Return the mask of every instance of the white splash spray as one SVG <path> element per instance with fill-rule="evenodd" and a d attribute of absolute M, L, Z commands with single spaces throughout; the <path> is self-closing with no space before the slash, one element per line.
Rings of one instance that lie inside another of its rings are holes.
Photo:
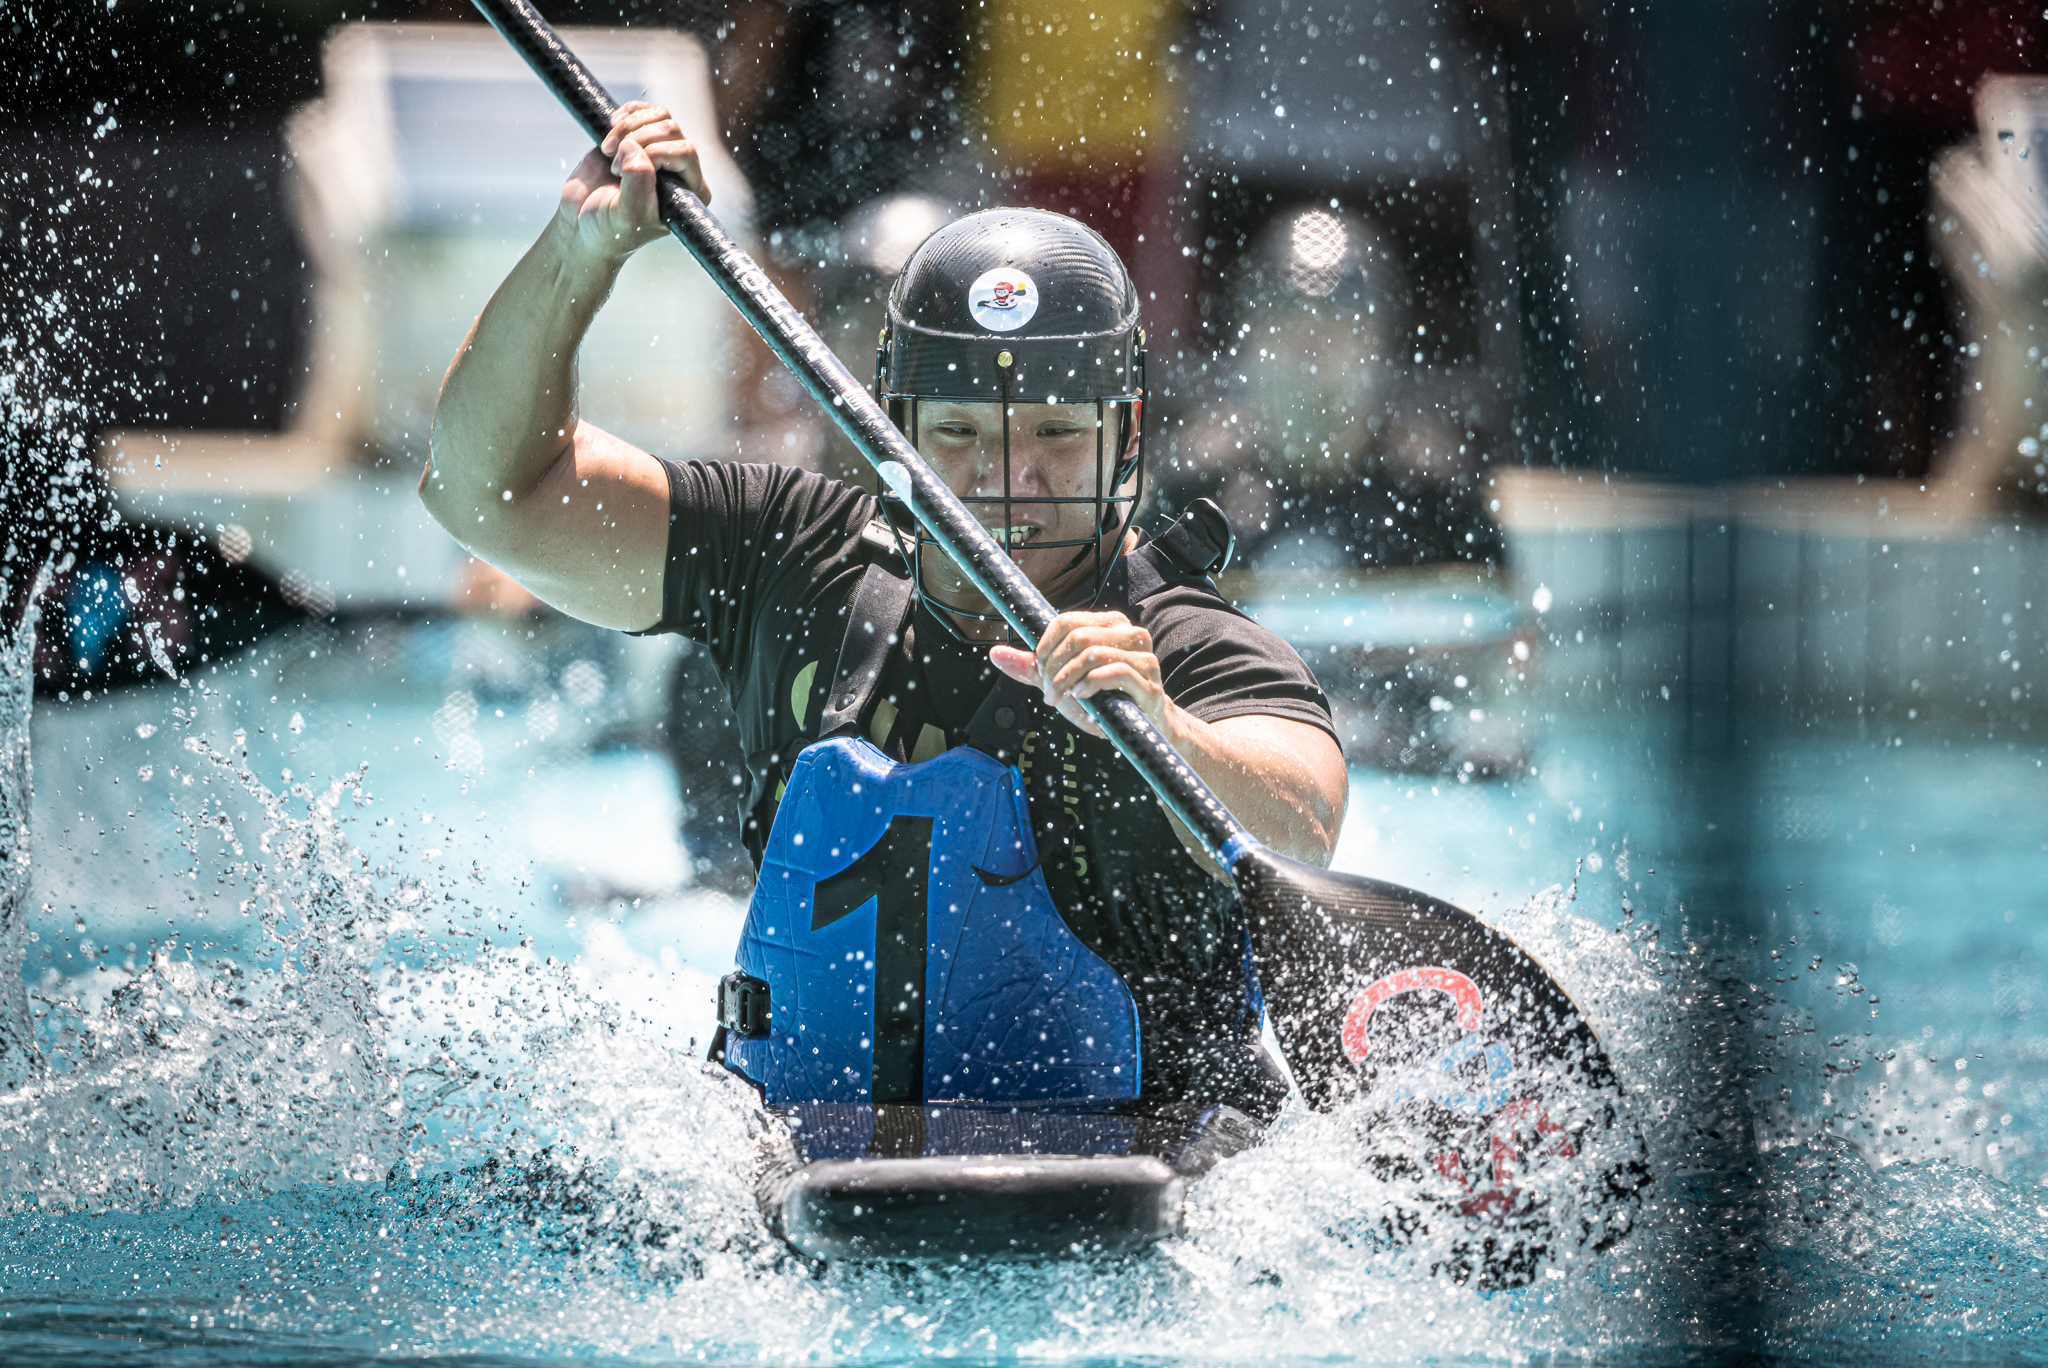
<path fill-rule="evenodd" d="M 34 605 L 41 578 L 30 588 L 28 613 L 11 640 L 0 646 L 0 1095 L 13 1095 L 44 1070 L 36 1045 L 25 981 L 19 971 L 24 955 L 31 873 L 31 823 L 33 781 L 28 721 L 32 704 L 37 617 Z"/>

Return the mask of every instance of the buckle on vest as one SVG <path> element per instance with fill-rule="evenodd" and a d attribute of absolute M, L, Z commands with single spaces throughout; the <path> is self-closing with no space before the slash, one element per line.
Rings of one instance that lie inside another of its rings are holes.
<path fill-rule="evenodd" d="M 768 983 L 739 971 L 733 971 L 719 980 L 717 1000 L 719 1023 L 731 1033 L 744 1038 L 765 1038 L 770 1032 L 770 1001 Z"/>

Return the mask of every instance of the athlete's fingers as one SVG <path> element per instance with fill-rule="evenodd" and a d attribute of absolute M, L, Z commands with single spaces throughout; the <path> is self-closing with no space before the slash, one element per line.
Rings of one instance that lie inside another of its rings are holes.
<path fill-rule="evenodd" d="M 1130 660 L 1116 660 L 1094 669 L 1070 691 L 1075 699 L 1089 698 L 1106 691 L 1121 691 L 1144 704 L 1160 692 L 1157 680 Z"/>
<path fill-rule="evenodd" d="M 640 128 L 670 118 L 669 112 L 664 108 L 642 100 L 628 101 L 616 111 L 611 128 L 600 145 L 601 150 L 608 156 L 615 152 L 620 138 Z"/>
<path fill-rule="evenodd" d="M 1038 684 L 1047 703 L 1078 728 L 1098 738 L 1102 733 L 1082 709 L 1079 700 L 1106 691 L 1118 691 L 1132 697 L 1155 721 L 1166 700 L 1160 670 L 1149 632 L 1115 611 L 1074 611 L 1060 614 L 1041 637 L 1036 653 L 1005 646 L 991 648 L 991 661 L 1017 681 Z"/>
<path fill-rule="evenodd" d="M 1092 645 L 1108 645 L 1127 650 L 1150 651 L 1152 647 L 1149 631 L 1129 621 L 1122 613 L 1068 612 L 1058 616 L 1039 642 L 1037 652 L 1042 667 L 1049 672 L 1057 671 L 1073 654 Z"/>
<path fill-rule="evenodd" d="M 659 223 L 655 199 L 655 167 L 644 151 L 630 138 L 622 142 L 615 160 L 620 180 L 619 203 L 625 226 L 636 229 L 645 228 Z"/>
<path fill-rule="evenodd" d="M 663 118 L 623 132 L 613 139 L 613 152 L 628 139 L 638 143 L 644 148 L 650 148 L 657 144 L 678 141 L 687 141 L 687 136 L 673 119 Z"/>
<path fill-rule="evenodd" d="M 702 175 L 696 148 L 666 108 L 644 101 L 631 101 L 620 108 L 599 150 L 610 159 L 615 173 L 624 171 L 624 147 L 628 142 L 639 143 L 656 169 L 678 174 L 691 191 L 708 205 L 711 197 Z"/>
<path fill-rule="evenodd" d="M 1118 689 L 1129 694 L 1151 713 L 1163 698 L 1163 686 L 1156 657 L 1146 653 L 1118 650 L 1107 647 L 1092 647 L 1070 661 L 1048 680 L 1045 687 L 1047 700 L 1056 704 L 1070 697 L 1087 697 L 1106 688 Z"/>
<path fill-rule="evenodd" d="M 1076 647 L 1089 648 L 1100 646 L 1147 655 L 1153 651 L 1152 639 L 1147 629 L 1132 623 L 1116 626 L 1098 626 L 1081 628 L 1069 636 L 1068 641 Z"/>
<path fill-rule="evenodd" d="M 579 214 L 595 191 L 617 185 L 619 180 L 612 174 L 609 158 L 594 149 L 582 158 L 571 173 L 563 188 L 562 199 L 567 212 L 572 215 Z"/>
<path fill-rule="evenodd" d="M 1049 688 L 1066 689 L 1077 678 L 1076 663 L 1091 657 L 1098 662 L 1108 658 L 1104 653 L 1126 655 L 1136 658 L 1153 659 L 1151 638 L 1144 629 L 1126 624 L 1120 627 L 1083 627 L 1063 638 L 1049 654 L 1042 651 L 1038 654 L 1040 670 Z"/>
<path fill-rule="evenodd" d="M 1149 649 L 1151 640 L 1148 630 L 1141 626 L 1124 621 L 1114 623 L 1082 624 L 1065 634 L 1064 643 L 1075 645 L 1114 644 L 1127 649 Z"/>
<path fill-rule="evenodd" d="M 1041 685 L 1035 653 L 1022 650 L 1003 643 L 990 647 L 991 662 L 1007 676 L 1015 681 L 1034 686 Z"/>
<path fill-rule="evenodd" d="M 1134 660 L 1135 654 L 1106 644 L 1084 646 L 1065 652 L 1057 664 L 1041 659 L 1040 669 L 1048 696 L 1054 698 L 1071 692 L 1091 673 L 1115 663 Z"/>
<path fill-rule="evenodd" d="M 712 198 L 702 175 L 698 152 L 693 143 L 678 132 L 674 136 L 658 141 L 642 141 L 641 146 L 657 169 L 674 173 L 682 178 L 686 186 L 703 202 L 708 204 Z M 636 134 L 635 141 L 641 141 Z"/>
<path fill-rule="evenodd" d="M 1121 612 L 1107 611 L 1076 611 L 1060 613 L 1037 642 L 1037 652 L 1041 658 L 1049 658 L 1060 641 L 1075 631 L 1085 627 L 1128 624 L 1128 619 Z"/>

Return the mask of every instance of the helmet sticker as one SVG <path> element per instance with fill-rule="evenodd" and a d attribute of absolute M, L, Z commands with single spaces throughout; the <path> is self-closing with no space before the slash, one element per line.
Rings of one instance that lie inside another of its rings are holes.
<path fill-rule="evenodd" d="M 969 307 L 976 321 L 992 332 L 1010 332 L 1022 327 L 1035 315 L 1038 304 L 1038 287 L 1028 274 L 1012 267 L 999 267 L 983 273 L 972 285 L 969 295 Z"/>

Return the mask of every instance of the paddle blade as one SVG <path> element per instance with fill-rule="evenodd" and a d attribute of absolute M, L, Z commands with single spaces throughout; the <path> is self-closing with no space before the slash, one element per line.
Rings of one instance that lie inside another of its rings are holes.
<path fill-rule="evenodd" d="M 1564 1248 L 1604 1249 L 1628 1233 L 1650 1175 L 1643 1138 L 1621 1127 L 1620 1087 L 1601 1041 L 1554 978 L 1512 939 L 1462 909 L 1398 885 L 1320 870 L 1258 848 L 1241 857 L 1231 871 L 1248 910 L 1254 955 L 1269 1017 L 1306 1100 L 1319 1110 L 1341 1110 L 1356 1123 L 1368 1169 L 1412 1185 L 1416 1205 L 1388 1217 L 1386 1235 L 1398 1244 L 1436 1230 L 1449 1233 L 1435 1270 L 1489 1289 L 1524 1285 Z"/>
<path fill-rule="evenodd" d="M 1308 1102 L 1321 1111 L 1388 1089 L 1422 1090 L 1452 1112 L 1476 1118 L 1543 1091 L 1614 1085 L 1611 1064 L 1592 1029 L 1554 978 L 1512 939 L 1465 911 L 1420 892 L 1376 880 L 1317 869 L 1259 847 L 1242 856 L 1231 873 L 1247 908 L 1260 985 L 1278 1039 Z"/>

